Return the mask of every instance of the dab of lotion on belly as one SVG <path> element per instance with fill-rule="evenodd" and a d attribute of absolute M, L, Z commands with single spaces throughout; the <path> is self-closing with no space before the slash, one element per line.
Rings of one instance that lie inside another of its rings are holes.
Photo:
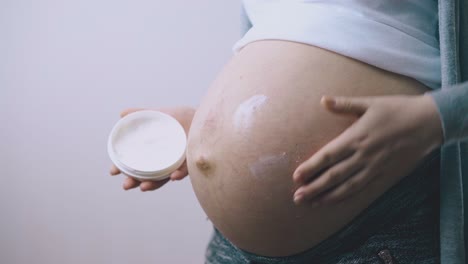
<path fill-rule="evenodd" d="M 108 138 L 108 153 L 111 160 L 120 171 L 139 180 L 162 180 L 169 177 L 171 173 L 180 167 L 185 159 L 185 153 L 187 141 L 185 131 L 179 122 L 169 115 L 158 111 L 145 110 L 132 113 L 119 120 L 114 126 Z"/>

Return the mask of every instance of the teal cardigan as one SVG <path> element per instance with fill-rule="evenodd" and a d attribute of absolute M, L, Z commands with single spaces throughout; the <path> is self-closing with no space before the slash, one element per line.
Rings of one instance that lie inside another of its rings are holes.
<path fill-rule="evenodd" d="M 464 228 L 468 223 L 468 215 L 464 215 L 464 205 L 468 205 L 468 0 L 439 0 L 438 6 L 439 24 L 439 35 L 441 59 L 441 72 L 442 80 L 440 89 L 431 90 L 425 93 L 432 97 L 436 103 L 443 130 L 444 140 L 441 150 L 441 169 L 440 188 L 441 192 L 440 225 L 441 263 L 446 264 L 464 264 L 468 243 L 468 232 L 464 232 Z M 241 30 L 243 35 L 252 26 L 243 8 L 241 14 Z"/>
<path fill-rule="evenodd" d="M 442 124 L 444 136 L 444 143 L 441 148 L 441 175 L 440 182 L 441 198 L 440 221 L 441 264 L 464 264 L 468 247 L 468 233 L 464 229 L 468 222 L 468 216 L 464 214 L 465 205 L 468 205 L 468 68 L 468 0 L 439 0 L 439 34 L 441 58 L 442 88 L 429 92 L 436 102 Z"/>

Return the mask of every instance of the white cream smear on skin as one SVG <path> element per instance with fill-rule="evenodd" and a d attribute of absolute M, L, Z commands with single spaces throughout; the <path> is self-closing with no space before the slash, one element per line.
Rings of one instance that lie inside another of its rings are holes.
<path fill-rule="evenodd" d="M 262 156 L 255 162 L 249 165 L 249 169 L 252 175 L 258 178 L 262 178 L 267 177 L 273 173 L 277 171 L 288 167 L 289 162 L 289 158 L 286 154 L 286 152 L 283 152 L 279 154 L 274 154 Z"/>
<path fill-rule="evenodd" d="M 185 149 L 185 133 L 179 128 L 177 123 L 166 118 L 148 118 L 142 117 L 131 121 L 119 130 L 114 138 L 114 150 L 119 160 L 124 164 L 136 170 L 143 171 L 156 171 L 165 169 L 171 166 L 178 160 Z"/>
<path fill-rule="evenodd" d="M 233 122 L 234 120 L 234 125 L 237 130 L 245 130 L 249 129 L 252 125 L 254 120 L 254 114 L 258 108 L 262 105 L 267 101 L 268 97 L 260 94 L 261 95 L 255 95 L 241 103 L 237 108 L 235 112 Z"/>
<path fill-rule="evenodd" d="M 251 174 L 255 180 L 251 182 L 255 186 L 263 184 L 271 178 L 270 176 L 282 171 L 286 168 L 288 168 L 289 158 L 286 152 L 280 152 L 282 153 L 275 154 L 263 155 L 258 158 L 255 162 L 249 164 L 249 169 Z M 270 201 L 274 197 L 275 191 L 270 191 L 272 192 L 262 194 L 262 197 L 258 197 L 258 199 L 262 199 L 266 201 Z"/>

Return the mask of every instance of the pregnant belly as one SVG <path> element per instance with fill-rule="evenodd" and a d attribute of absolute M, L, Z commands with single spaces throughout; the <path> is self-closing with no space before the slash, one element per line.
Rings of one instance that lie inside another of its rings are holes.
<path fill-rule="evenodd" d="M 242 249 L 265 256 L 281 256 L 294 254 L 308 249 L 322 241 L 348 223 L 400 179 L 379 179 L 369 184 L 363 192 L 337 204 L 313 208 L 306 204 L 298 206 L 293 203 L 294 185 L 291 176 L 297 166 L 342 132 L 357 119 L 352 116 L 339 116 L 326 111 L 318 104 L 322 95 L 365 96 L 396 94 L 420 94 L 426 91 L 425 87 L 415 80 L 379 69 L 352 59 L 308 45 L 283 41 L 259 41 L 248 45 L 232 58 L 213 83 L 201 103 L 194 117 L 188 139 L 187 162 L 191 181 L 196 195 L 202 207 L 212 222 L 226 238 Z"/>

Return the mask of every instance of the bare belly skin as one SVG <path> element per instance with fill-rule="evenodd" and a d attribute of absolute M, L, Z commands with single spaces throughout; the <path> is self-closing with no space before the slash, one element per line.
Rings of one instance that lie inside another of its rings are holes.
<path fill-rule="evenodd" d="M 282 256 L 294 254 L 311 248 L 337 231 L 349 222 L 400 179 L 396 178 L 379 179 L 373 182 L 362 192 L 338 204 L 313 208 L 308 205 L 296 206 L 293 201 L 294 185 L 292 181 L 292 173 L 298 165 L 327 143 L 337 136 L 355 121 L 355 117 L 334 115 L 322 108 L 319 103 L 321 95 L 364 96 L 399 94 L 423 94 L 428 88 L 413 79 L 385 71 L 358 61 L 312 46 L 298 43 L 272 40 L 254 42 L 248 45 L 232 58 L 214 81 L 200 105 L 194 117 L 188 138 L 187 161 L 191 181 L 196 195 L 202 207 L 216 228 L 235 245 L 250 252 L 267 256 Z"/>

